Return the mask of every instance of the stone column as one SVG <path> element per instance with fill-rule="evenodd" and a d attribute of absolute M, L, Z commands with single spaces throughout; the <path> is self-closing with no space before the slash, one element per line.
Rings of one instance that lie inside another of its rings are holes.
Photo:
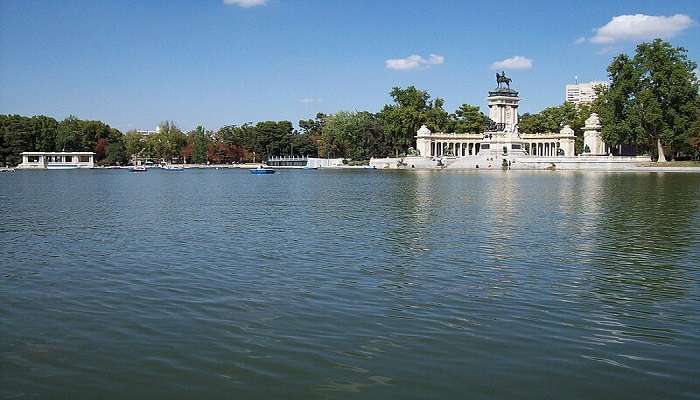
<path fill-rule="evenodd" d="M 605 144 L 602 140 L 601 132 L 602 128 L 597 114 L 593 112 L 585 122 L 584 129 L 584 153 L 587 145 L 589 151 L 588 154 L 593 155 L 603 155 L 606 153 L 605 148 Z"/>

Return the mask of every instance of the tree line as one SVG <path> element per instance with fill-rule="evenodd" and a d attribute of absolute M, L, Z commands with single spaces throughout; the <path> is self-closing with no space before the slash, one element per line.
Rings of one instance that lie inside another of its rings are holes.
<path fill-rule="evenodd" d="M 125 164 L 133 157 L 196 163 L 260 162 L 271 156 L 297 155 L 366 160 L 372 157 L 402 156 L 414 146 L 416 132 L 423 123 L 434 132 L 483 133 L 493 122 L 474 105 L 464 104 L 451 113 L 444 109 L 445 101 L 413 86 L 405 88 L 395 87 L 389 93 L 392 101 L 377 112 L 363 111 L 341 111 L 334 114 L 317 113 L 314 118 L 299 121 L 297 130 L 290 121 L 267 121 L 225 126 L 213 131 L 198 127 L 186 134 L 171 122 L 161 123 L 157 133 L 145 136 L 136 131 L 122 132 L 100 121 L 81 120 L 72 116 L 61 121 L 45 116 L 0 115 L 0 163 L 14 165 L 21 161 L 19 153 L 23 151 L 95 151 L 97 165 Z M 609 88 L 599 87 L 597 100 L 591 105 L 577 105 L 567 102 L 533 114 L 525 113 L 520 118 L 519 131 L 532 134 L 557 132 L 567 123 L 576 133 L 577 154 L 583 151 L 583 125 L 592 112 L 597 112 L 601 118 L 603 139 L 609 146 L 632 145 L 664 162 L 666 154 L 674 158 L 700 157 L 700 101 L 695 63 L 689 60 L 685 48 L 676 48 L 661 39 L 638 45 L 634 58 L 620 53 L 607 68 L 611 83 Z"/>
<path fill-rule="evenodd" d="M 13 165 L 21 162 L 19 153 L 25 151 L 94 151 L 97 165 L 125 164 L 135 157 L 143 159 L 204 163 L 260 162 L 272 156 L 302 156 L 340 158 L 363 161 L 372 157 L 404 155 L 415 144 L 414 134 L 423 123 L 434 131 L 469 133 L 479 133 L 486 130 L 488 119 L 476 106 L 464 104 L 451 114 L 444 109 L 444 99 L 438 98 L 432 99 L 428 92 L 410 86 L 406 88 L 394 87 L 390 93 L 393 101 L 377 113 L 366 111 L 342 111 L 332 114 L 317 113 L 314 118 L 299 121 L 297 130 L 290 121 L 262 121 L 254 124 L 228 125 L 212 131 L 199 126 L 186 134 L 170 121 L 162 122 L 155 133 L 145 135 L 137 131 L 121 132 L 100 121 L 81 120 L 72 116 L 61 121 L 45 116 L 0 115 L 0 163 Z"/>

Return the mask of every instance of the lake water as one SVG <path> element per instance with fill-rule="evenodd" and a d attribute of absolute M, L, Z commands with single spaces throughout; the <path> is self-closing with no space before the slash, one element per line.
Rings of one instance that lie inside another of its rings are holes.
<path fill-rule="evenodd" d="M 0 398 L 104 399 L 265 398 L 312 399 L 358 398 L 589 399 L 700 398 L 700 174 L 613 173 L 489 171 L 283 171 L 266 177 L 235 170 L 152 171 L 136 174 L 118 170 L 25 172 L 0 174 Z"/>

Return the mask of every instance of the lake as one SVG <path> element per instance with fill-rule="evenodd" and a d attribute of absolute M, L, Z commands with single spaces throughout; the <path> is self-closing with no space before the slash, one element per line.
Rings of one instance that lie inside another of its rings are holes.
<path fill-rule="evenodd" d="M 0 173 L 0 398 L 105 399 L 264 398 L 309 399 L 379 398 L 568 399 L 614 398 L 621 399 L 700 398 L 700 174 L 519 171 L 317 171 L 283 170 L 271 176 L 254 176 L 243 170 L 152 171 L 137 174 L 118 169 Z"/>

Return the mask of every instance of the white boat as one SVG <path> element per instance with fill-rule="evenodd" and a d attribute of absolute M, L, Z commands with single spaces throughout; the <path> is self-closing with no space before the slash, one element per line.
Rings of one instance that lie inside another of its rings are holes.
<path fill-rule="evenodd" d="M 145 166 L 141 165 L 136 165 L 138 166 L 134 166 L 129 169 L 131 173 L 132 172 L 146 172 L 147 170 Z"/>
<path fill-rule="evenodd" d="M 0 172 L 15 172 L 15 168 L 7 167 L 2 167 L 1 169 L 0 167 Z"/>
<path fill-rule="evenodd" d="M 161 167 L 161 168 L 167 171 L 183 171 L 185 167 L 173 165 L 172 164 L 168 164 Z"/>

